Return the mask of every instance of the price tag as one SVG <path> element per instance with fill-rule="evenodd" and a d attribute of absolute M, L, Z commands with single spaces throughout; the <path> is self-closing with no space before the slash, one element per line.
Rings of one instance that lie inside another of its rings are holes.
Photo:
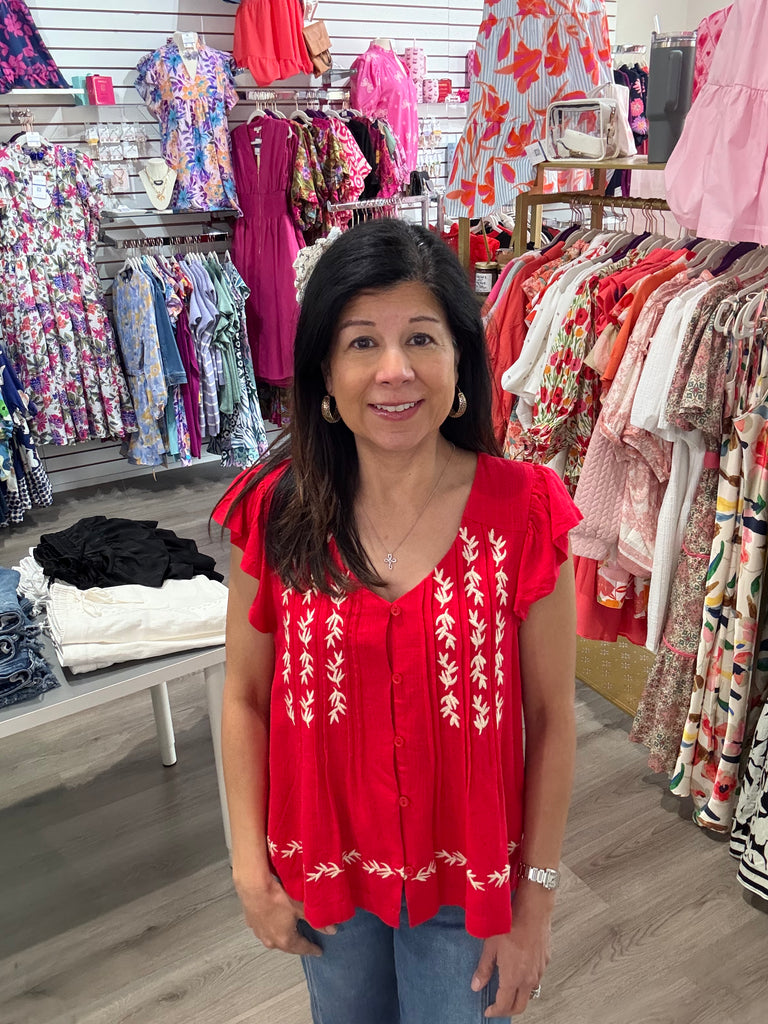
<path fill-rule="evenodd" d="M 40 172 L 33 174 L 31 184 L 31 198 L 34 205 L 41 209 L 45 209 L 51 206 L 51 196 L 47 181 L 46 175 Z"/>
<path fill-rule="evenodd" d="M 198 37 L 196 32 L 182 32 L 182 44 L 185 51 L 196 49 L 196 46 Z"/>
<path fill-rule="evenodd" d="M 526 153 L 531 162 L 534 166 L 539 163 L 546 162 L 548 159 L 543 143 L 541 141 L 537 141 L 526 147 Z"/>

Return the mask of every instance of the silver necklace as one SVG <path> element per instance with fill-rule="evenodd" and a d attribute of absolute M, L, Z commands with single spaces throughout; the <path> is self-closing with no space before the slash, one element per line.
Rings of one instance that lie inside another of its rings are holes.
<path fill-rule="evenodd" d="M 435 494 L 451 462 L 456 449 L 455 444 L 451 444 L 451 452 L 433 488 L 408 531 L 401 541 L 390 549 L 383 560 L 389 570 L 393 571 L 394 567 L 398 560 L 395 556 L 396 551 L 400 549 L 410 536 L 426 510 Z M 381 539 L 367 511 L 361 506 L 363 512 L 377 541 L 383 549 L 387 547 Z"/>

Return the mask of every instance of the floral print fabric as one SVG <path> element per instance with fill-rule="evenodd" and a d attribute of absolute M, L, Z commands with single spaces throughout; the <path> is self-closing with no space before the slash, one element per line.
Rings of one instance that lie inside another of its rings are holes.
<path fill-rule="evenodd" d="M 114 314 L 124 360 L 135 404 L 139 430 L 129 440 L 124 451 L 129 461 L 137 465 L 163 465 L 166 448 L 159 425 L 164 416 L 168 394 L 165 381 L 151 285 L 146 275 L 129 267 L 119 273 L 114 283 Z"/>
<path fill-rule="evenodd" d="M 164 46 L 139 61 L 135 86 L 152 114 L 160 122 L 163 157 L 168 165 L 178 173 L 171 204 L 176 211 L 199 210 L 239 209 L 232 167 L 227 115 L 237 102 L 234 80 L 234 65 L 230 55 L 196 43 L 197 59 L 194 73 L 190 73 L 172 37 Z"/>
<path fill-rule="evenodd" d="M 59 71 L 36 27 L 26 4 L 20 0 L 0 0 L 0 93 L 6 93 L 15 88 L 67 88 L 68 84 Z"/>
<path fill-rule="evenodd" d="M 583 96 L 597 86 L 613 81 L 611 50 L 604 0 L 486 0 L 474 54 L 469 113 L 464 133 L 456 149 L 447 192 L 449 216 L 480 217 L 501 206 L 513 203 L 519 192 L 529 190 L 536 176 L 524 148 L 544 136 L 546 108 L 550 102 Z"/>
<path fill-rule="evenodd" d="M 390 125 L 404 152 L 407 171 L 414 170 L 418 161 L 418 116 L 416 86 L 398 57 L 393 51 L 372 43 L 367 51 L 352 63 L 353 74 L 350 80 L 350 103 L 351 107 L 374 119 L 382 118 Z"/>
<path fill-rule="evenodd" d="M 132 403 L 100 292 L 95 263 L 95 250 L 101 206 L 101 183 L 90 158 L 59 145 L 46 144 L 34 156 L 16 145 L 0 151 L 0 335 L 13 367 L 39 409 L 32 429 L 38 442 L 64 445 L 92 439 L 121 438 L 137 428 Z M 32 199 L 33 176 L 46 197 L 38 207 Z"/>
<path fill-rule="evenodd" d="M 758 641 L 758 616 L 762 596 L 768 526 L 768 408 L 765 403 L 768 360 L 764 343 L 754 337 L 733 339 L 727 385 L 734 414 L 730 433 L 722 445 L 715 529 L 706 581 L 706 595 L 693 691 L 671 788 L 675 794 L 694 798 L 696 823 L 715 831 L 727 831 L 731 825 L 744 737 L 748 726 L 750 703 L 764 699 L 765 672 L 754 672 L 762 645 Z"/>

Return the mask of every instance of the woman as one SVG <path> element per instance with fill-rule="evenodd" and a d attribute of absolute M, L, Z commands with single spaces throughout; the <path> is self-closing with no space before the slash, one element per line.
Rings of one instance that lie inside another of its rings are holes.
<path fill-rule="evenodd" d="M 315 1024 L 462 1024 L 521 1013 L 537 990 L 549 958 L 550 919 L 572 780 L 575 737 L 573 705 L 575 613 L 567 534 L 580 517 L 554 472 L 499 458 L 490 423 L 491 387 L 477 302 L 454 255 L 430 232 L 394 220 L 358 226 L 328 248 L 309 278 L 296 337 L 294 413 L 289 436 L 261 469 L 242 473 L 217 508 L 216 519 L 231 530 L 232 554 L 222 737 L 235 881 L 248 924 L 265 946 L 302 955 Z"/>

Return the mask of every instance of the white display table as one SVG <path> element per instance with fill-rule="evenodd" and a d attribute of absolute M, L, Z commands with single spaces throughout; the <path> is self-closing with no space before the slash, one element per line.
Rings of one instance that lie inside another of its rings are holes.
<path fill-rule="evenodd" d="M 222 768 L 220 734 L 225 662 L 225 648 L 221 646 L 177 653 L 144 660 L 124 663 L 85 674 L 75 675 L 60 667 L 50 640 L 46 638 L 44 654 L 61 685 L 36 699 L 0 709 L 0 739 L 106 703 L 145 689 L 150 690 L 163 764 L 169 766 L 176 763 L 175 742 L 167 687 L 167 683 L 194 675 L 202 676 L 206 688 L 224 830 L 228 851 L 231 846 Z"/>

